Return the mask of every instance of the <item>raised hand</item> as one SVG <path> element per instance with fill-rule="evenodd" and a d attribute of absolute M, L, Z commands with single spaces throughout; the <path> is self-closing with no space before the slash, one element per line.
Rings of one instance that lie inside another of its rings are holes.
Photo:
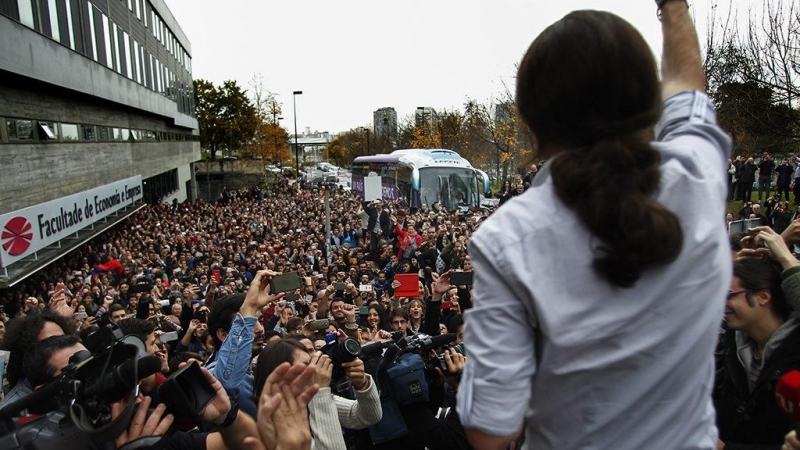
<path fill-rule="evenodd" d="M 313 381 L 316 371 L 315 366 L 298 364 L 291 366 L 287 363 L 282 363 L 270 374 L 265 383 L 259 403 L 258 419 L 257 423 L 259 431 L 260 439 L 253 437 L 247 437 L 244 442 L 250 448 L 254 450 L 305 450 L 310 449 L 311 441 L 311 434 L 308 416 L 308 404 L 320 388 Z"/>
<path fill-rule="evenodd" d="M 432 276 L 434 281 L 431 286 L 433 292 L 432 297 L 434 301 L 438 301 L 442 299 L 443 294 L 447 292 L 454 287 L 450 283 L 450 277 L 452 273 L 452 270 L 450 270 L 441 275 L 436 274 L 432 272 Z"/>

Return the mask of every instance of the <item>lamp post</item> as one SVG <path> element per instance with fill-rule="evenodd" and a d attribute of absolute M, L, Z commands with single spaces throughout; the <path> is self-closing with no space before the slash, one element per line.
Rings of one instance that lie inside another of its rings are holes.
<path fill-rule="evenodd" d="M 362 156 L 364 156 L 369 155 L 370 151 L 370 147 L 369 130 L 367 127 L 360 127 L 360 130 L 364 132 L 365 133 L 366 141 L 366 149 Z"/>
<path fill-rule="evenodd" d="M 299 155 L 298 136 L 297 132 L 296 109 L 296 95 L 302 95 L 303 91 L 293 91 L 293 104 L 295 140 L 295 151 L 296 173 L 297 180 L 299 184 L 300 173 L 299 168 Z"/>

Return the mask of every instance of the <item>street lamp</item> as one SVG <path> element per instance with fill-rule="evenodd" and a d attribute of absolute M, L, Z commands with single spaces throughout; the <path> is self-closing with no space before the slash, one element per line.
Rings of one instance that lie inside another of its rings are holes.
<path fill-rule="evenodd" d="M 370 153 L 370 143 L 369 132 L 369 128 L 365 127 L 360 127 L 360 131 L 364 131 L 366 138 L 366 150 L 363 155 L 369 155 Z"/>
<path fill-rule="evenodd" d="M 299 155 L 298 136 L 297 132 L 296 109 L 296 95 L 302 95 L 303 91 L 293 91 L 293 104 L 295 140 L 295 151 L 296 169 L 296 173 L 297 181 L 299 182 L 300 171 L 299 170 Z"/>

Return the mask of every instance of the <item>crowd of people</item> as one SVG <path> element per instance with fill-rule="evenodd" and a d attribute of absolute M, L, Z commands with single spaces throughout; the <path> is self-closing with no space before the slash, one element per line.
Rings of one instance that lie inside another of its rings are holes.
<path fill-rule="evenodd" d="M 81 431 L 100 423 L 93 440 L 112 439 L 117 447 L 295 449 L 417 449 L 596 448 L 799 449 L 794 412 L 800 393 L 781 391 L 784 377 L 800 366 L 800 262 L 791 250 L 800 242 L 800 221 L 786 209 L 793 170 L 786 159 L 777 168 L 766 154 L 759 165 L 759 202 L 767 194 L 766 204 L 749 204 L 756 166 L 745 158 L 730 162 L 730 138 L 718 125 L 707 95 L 696 35 L 685 1 L 656 1 L 665 36 L 661 80 L 649 46 L 635 28 L 617 16 L 599 11 L 575 11 L 548 28 L 531 45 L 518 68 L 516 102 L 545 159 L 501 186 L 499 210 L 445 211 L 437 204 L 416 207 L 400 202 L 363 201 L 351 192 L 279 179 L 268 189 L 226 190 L 218 201 L 148 205 L 117 226 L 1 295 L 0 348 L 10 352 L 5 370 L 0 427 L 22 442 L 25 427 L 61 424 L 47 409 L 67 410 Z M 740 218 L 761 219 L 758 226 L 729 235 L 719 219 L 725 209 L 726 170 L 733 197 L 744 202 Z M 121 363 L 104 373 L 117 345 L 136 349 L 136 364 Z M 769 197 L 772 174 L 778 173 L 778 194 Z M 69 377 L 93 380 L 92 386 L 71 383 Z M 103 367 L 99 376 L 86 378 L 86 372 Z"/>
<path fill-rule="evenodd" d="M 451 286 L 448 282 L 451 271 L 472 271 L 467 248 L 471 234 L 488 215 L 488 211 L 442 211 L 437 204 L 413 209 L 402 203 L 362 202 L 353 192 L 331 189 L 330 237 L 326 236 L 323 189 L 282 178 L 268 189 L 228 190 L 218 201 L 147 205 L 129 219 L 3 294 L 4 320 L 9 326 L 1 346 L 11 352 L 6 374 L 5 404 L 24 397 L 59 373 L 59 366 L 33 377 L 26 370 L 29 360 L 42 362 L 37 350 L 52 339 L 64 341 L 52 345 L 70 349 L 112 322 L 128 334 L 139 336 L 146 344 L 148 354 L 160 357 L 163 370 L 142 382 L 142 391 L 151 394 L 187 362 L 199 361 L 249 417 L 258 418 L 258 396 L 268 376 L 279 364 L 301 361 L 318 369 L 311 380 L 321 388 L 308 404 L 315 448 L 376 448 L 368 430 L 383 418 L 375 382 L 371 381 L 377 361 L 364 356 L 332 368 L 326 348 L 349 337 L 364 347 L 414 336 L 435 336 L 452 333 L 452 345 L 459 344 L 463 324 L 461 312 L 471 306 L 471 285 Z M 464 361 L 463 351 L 449 350 L 427 361 L 431 390 L 424 407 L 404 406 L 402 413 L 410 432 L 382 443 L 383 448 L 448 448 L 452 439 L 467 444 L 463 429 L 449 425 L 458 421 L 452 394 Z M 269 281 L 278 274 L 295 273 L 302 286 L 285 293 L 269 293 Z M 396 296 L 400 276 L 412 274 L 418 282 L 413 291 Z M 435 416 L 441 407 L 449 414 Z"/>

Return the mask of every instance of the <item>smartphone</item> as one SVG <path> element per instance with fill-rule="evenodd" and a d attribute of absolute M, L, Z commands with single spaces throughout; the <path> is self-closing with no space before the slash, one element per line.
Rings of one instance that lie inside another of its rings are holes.
<path fill-rule="evenodd" d="M 450 276 L 450 284 L 458 286 L 461 285 L 473 285 L 473 271 L 463 271 L 461 272 L 452 272 Z"/>
<path fill-rule="evenodd" d="M 369 313 L 369 307 L 367 306 L 359 306 L 359 315 L 364 316 L 368 315 Z"/>
<path fill-rule="evenodd" d="M 314 297 L 312 295 L 308 294 L 306 295 L 305 296 L 305 301 L 310 304 L 312 301 L 313 303 Z"/>
<path fill-rule="evenodd" d="M 293 291 L 299 289 L 303 286 L 301 279 L 296 271 L 282 274 L 275 277 L 270 281 L 271 294 Z"/>
<path fill-rule="evenodd" d="M 451 301 L 445 301 L 447 302 L 442 302 L 441 307 L 441 309 L 452 309 L 453 305 L 453 302 Z"/>
<path fill-rule="evenodd" d="M 178 335 L 177 331 L 173 331 L 171 332 L 163 333 L 160 337 L 160 341 L 163 343 L 172 342 L 170 341 L 175 341 L 178 339 Z"/>
<path fill-rule="evenodd" d="M 196 311 L 193 318 L 198 320 L 202 323 L 206 323 L 207 320 L 207 316 L 206 311 Z"/>
<path fill-rule="evenodd" d="M 170 305 L 170 300 L 166 299 L 168 300 L 160 300 L 160 302 L 159 302 L 162 307 L 169 307 Z"/>
<path fill-rule="evenodd" d="M 334 288 L 338 291 L 343 291 L 346 287 L 346 283 L 342 282 L 334 282 Z"/>
<path fill-rule="evenodd" d="M 74 316 L 76 320 L 81 321 L 85 320 L 88 316 L 87 313 L 83 312 L 84 313 L 75 313 Z"/>
<path fill-rule="evenodd" d="M 369 284 L 363 284 L 359 285 L 359 291 L 362 292 L 372 292 L 373 288 L 373 286 Z"/>
<path fill-rule="evenodd" d="M 315 320 L 311 322 L 310 322 L 309 326 L 310 330 L 315 331 L 323 330 L 327 328 L 329 325 L 329 320 L 327 319 L 318 319 L 320 320 Z"/>
<path fill-rule="evenodd" d="M 299 299 L 299 296 L 296 294 L 292 293 L 284 296 L 283 299 L 287 301 L 288 302 L 293 302 Z"/>

